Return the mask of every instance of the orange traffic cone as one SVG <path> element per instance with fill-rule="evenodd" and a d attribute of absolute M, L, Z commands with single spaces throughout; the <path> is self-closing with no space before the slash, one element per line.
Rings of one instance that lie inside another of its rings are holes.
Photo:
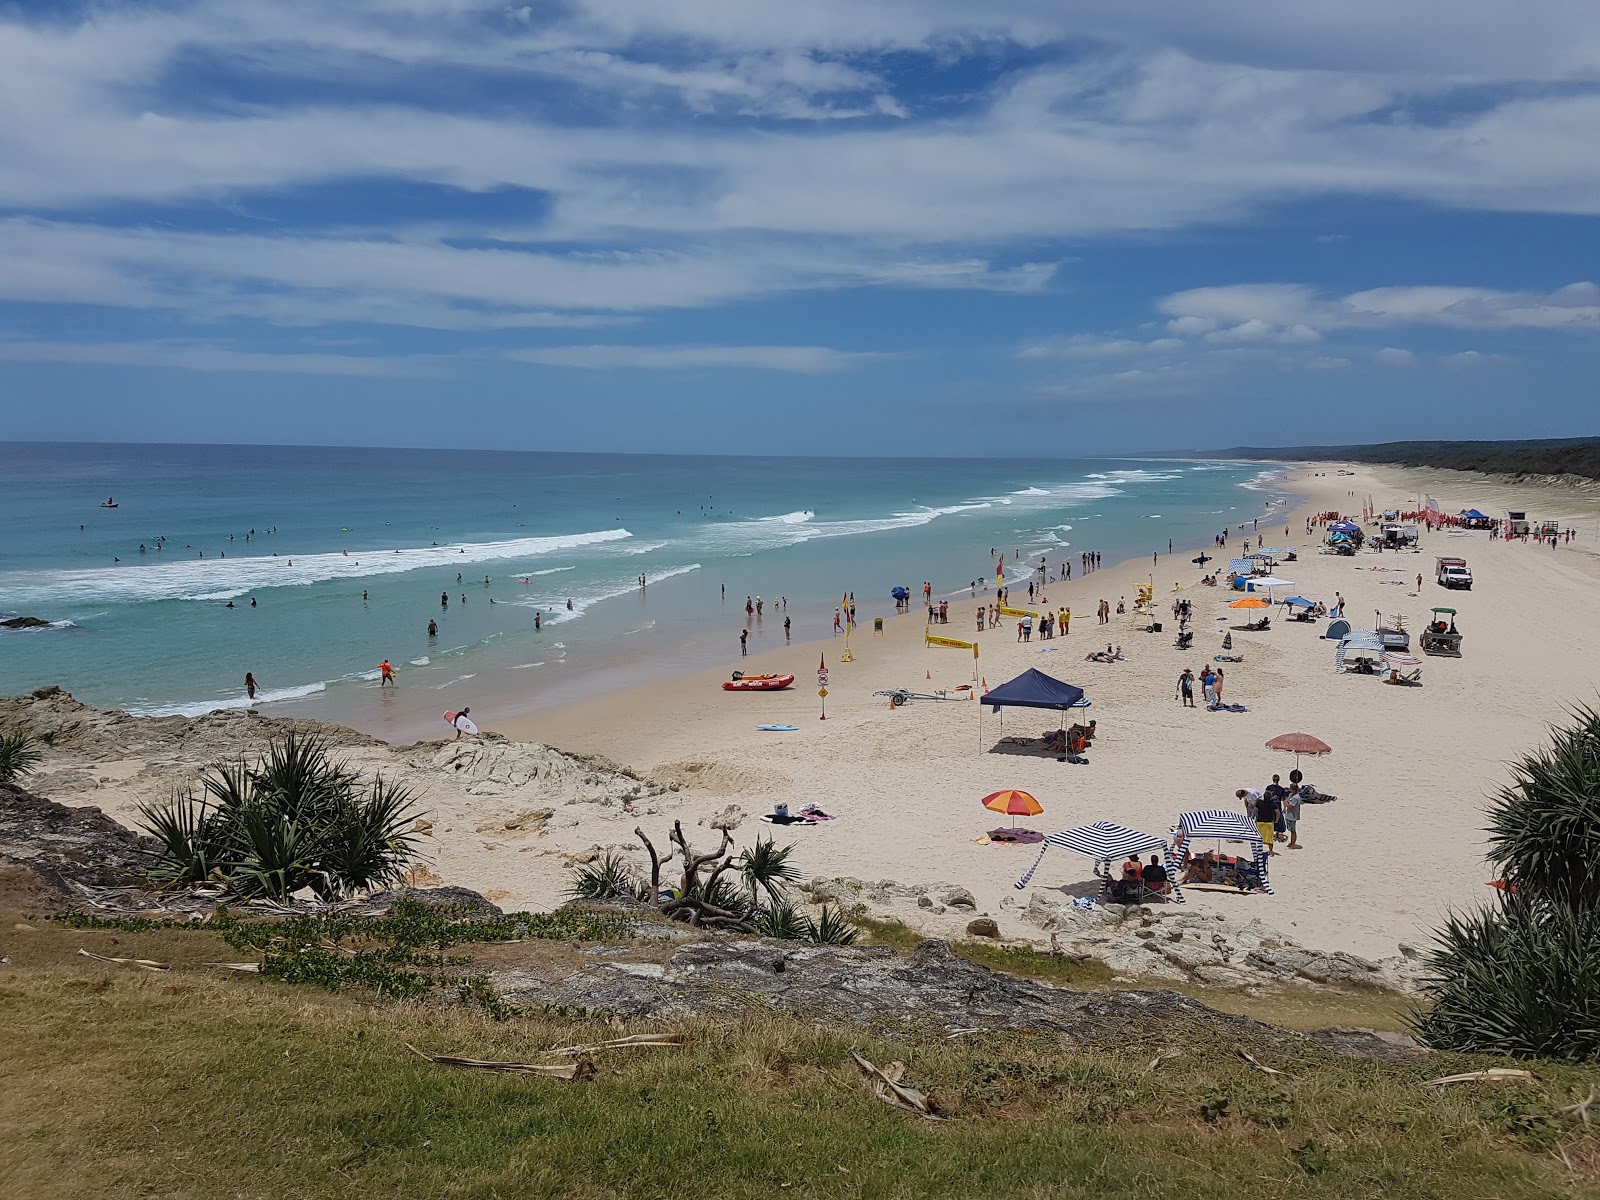
<path fill-rule="evenodd" d="M 926 679 L 931 681 L 931 670 L 925 671 L 925 675 Z"/>
<path fill-rule="evenodd" d="M 982 677 L 981 682 L 982 690 L 984 694 L 988 694 L 989 690 L 986 681 L 986 677 Z"/>

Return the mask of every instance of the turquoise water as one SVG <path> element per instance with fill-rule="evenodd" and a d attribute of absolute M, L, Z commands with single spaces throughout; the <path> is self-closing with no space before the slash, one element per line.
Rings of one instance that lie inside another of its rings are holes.
<path fill-rule="evenodd" d="M 526 712 L 581 686 L 586 673 L 630 664 L 656 672 L 705 665 L 735 654 L 747 594 L 769 602 L 751 650 L 783 644 L 782 619 L 771 602 L 787 596 L 794 638 L 826 637 L 841 593 L 886 610 L 889 588 L 931 581 L 937 595 L 966 595 L 971 582 L 993 580 L 993 550 L 1052 566 L 1092 549 L 1111 561 L 1206 542 L 1221 528 L 1259 515 L 1278 497 L 1270 473 L 1253 464 L 1135 461 L 714 458 L 318 448 L 0 444 L 7 487 L 0 551 L 0 616 L 32 615 L 52 622 L 48 629 L 0 633 L 0 695 L 57 682 L 85 701 L 158 716 L 246 705 L 242 678 L 252 671 L 275 712 L 324 712 L 377 687 L 377 663 L 386 657 L 400 669 L 401 690 L 429 712 L 488 690 Z"/>

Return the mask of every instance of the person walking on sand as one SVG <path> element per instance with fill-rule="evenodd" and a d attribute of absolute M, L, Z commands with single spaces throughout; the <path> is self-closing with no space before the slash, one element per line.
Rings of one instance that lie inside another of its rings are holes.
<path fill-rule="evenodd" d="M 245 676 L 244 682 L 247 693 L 247 698 L 253 701 L 256 696 L 258 688 L 257 682 L 254 678 L 253 673 L 247 672 Z"/>
<path fill-rule="evenodd" d="M 1195 708 L 1193 690 L 1195 677 L 1191 669 L 1185 668 L 1178 679 L 1177 699 L 1181 701 L 1182 706 Z"/>
<path fill-rule="evenodd" d="M 791 631 L 791 619 L 786 615 L 783 622 L 786 644 L 790 641 Z"/>
<path fill-rule="evenodd" d="M 455 717 L 451 723 L 456 729 L 456 740 L 459 740 L 465 731 L 460 722 L 467 718 L 471 708 L 464 707 Z"/>
<path fill-rule="evenodd" d="M 380 688 L 391 685 L 396 685 L 395 673 L 394 669 L 389 661 L 386 659 L 379 663 L 380 677 Z"/>
<path fill-rule="evenodd" d="M 1214 692 L 1215 676 L 1210 666 L 1205 666 L 1201 678 L 1203 699 L 1208 710 L 1214 710 L 1216 706 Z"/>
<path fill-rule="evenodd" d="M 741 629 L 740 633 L 741 655 L 743 656 L 748 654 L 747 644 L 749 635 L 748 629 Z"/>

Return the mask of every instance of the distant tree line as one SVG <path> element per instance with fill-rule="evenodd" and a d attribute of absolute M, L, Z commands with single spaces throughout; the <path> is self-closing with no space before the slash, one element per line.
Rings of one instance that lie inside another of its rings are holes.
<path fill-rule="evenodd" d="M 1566 474 L 1600 480 L 1600 438 L 1585 438 L 1507 441 L 1403 441 L 1369 445 L 1277 447 L 1236 447 L 1215 453 L 1219 456 L 1250 459 L 1344 461 L 1430 467 L 1513 476 Z"/>

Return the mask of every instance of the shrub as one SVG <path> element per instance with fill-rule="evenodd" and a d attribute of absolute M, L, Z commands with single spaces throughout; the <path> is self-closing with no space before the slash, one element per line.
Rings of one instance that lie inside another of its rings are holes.
<path fill-rule="evenodd" d="M 0 784 L 12 784 L 31 773 L 43 759 L 38 740 L 28 734 L 0 734 Z"/>
<path fill-rule="evenodd" d="M 1575 908 L 1508 896 L 1492 911 L 1450 917 L 1439 936 L 1440 947 L 1432 953 L 1427 987 L 1434 1004 L 1415 1020 L 1420 1038 L 1431 1046 L 1467 1051 L 1494 1052 L 1585 1061 L 1600 1060 L 1600 910 Z"/>
<path fill-rule="evenodd" d="M 1574 711 L 1574 724 L 1554 732 L 1550 746 L 1527 754 L 1514 768 L 1513 782 L 1501 790 L 1489 808 L 1489 858 L 1501 874 L 1502 888 L 1493 907 L 1481 912 L 1451 915 L 1429 957 L 1425 990 L 1433 1004 L 1411 1020 L 1421 1040 L 1435 1048 L 1544 1056 L 1582 1061 L 1600 1061 L 1600 714 L 1583 706 Z"/>
<path fill-rule="evenodd" d="M 292 734 L 275 740 L 253 765 L 240 762 L 209 768 L 202 774 L 200 796 L 188 791 L 177 794 L 167 805 L 140 807 L 144 828 L 161 844 L 150 875 L 168 886 L 218 881 L 237 894 L 283 900 L 306 886 L 325 899 L 395 883 L 416 856 L 411 828 L 416 813 L 413 792 L 375 777 L 369 783 L 332 757 L 324 740 Z"/>

